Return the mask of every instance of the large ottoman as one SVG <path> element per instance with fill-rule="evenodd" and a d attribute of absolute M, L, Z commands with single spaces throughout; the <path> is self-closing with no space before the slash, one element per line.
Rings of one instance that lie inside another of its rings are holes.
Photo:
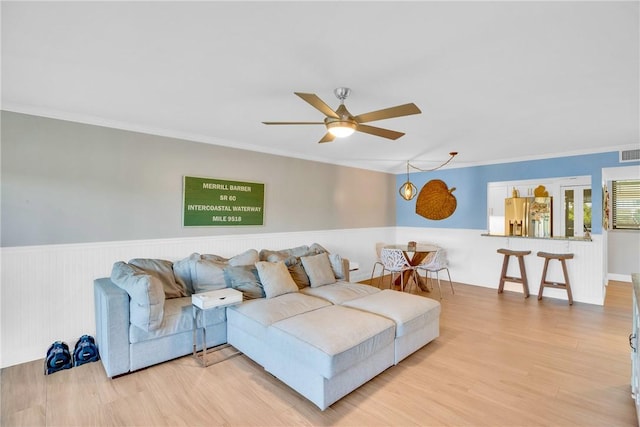
<path fill-rule="evenodd" d="M 384 317 L 345 307 L 333 305 L 325 307 L 289 318 L 273 324 L 269 330 L 268 346 L 279 355 L 270 359 L 273 363 L 264 368 L 270 372 L 322 409 L 327 407 L 394 364 L 394 347 L 395 323 Z"/>
<path fill-rule="evenodd" d="M 383 316 L 394 321 L 396 325 L 395 332 L 395 359 L 393 363 L 397 364 L 403 359 L 439 336 L 439 319 L 441 307 L 439 302 L 428 298 L 388 289 L 362 297 L 343 302 L 342 306 L 353 308 Z"/>
<path fill-rule="evenodd" d="M 356 309 L 331 304 L 326 300 L 296 292 L 269 299 L 248 301 L 227 310 L 228 342 L 258 363 L 266 370 L 324 410 L 330 405 L 394 364 L 394 343 L 396 324 L 388 318 Z"/>

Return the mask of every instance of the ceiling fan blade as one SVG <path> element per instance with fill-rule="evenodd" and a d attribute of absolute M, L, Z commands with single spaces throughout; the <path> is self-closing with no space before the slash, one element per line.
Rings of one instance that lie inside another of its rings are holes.
<path fill-rule="evenodd" d="M 328 132 L 327 132 L 319 142 L 318 140 L 318 143 L 322 143 L 329 142 L 333 141 L 335 138 L 336 137 L 332 134 Z"/>
<path fill-rule="evenodd" d="M 367 125 L 358 124 L 356 130 L 360 132 L 367 133 L 373 135 L 378 136 L 389 139 L 396 140 L 406 134 L 404 133 L 395 131 Z"/>
<path fill-rule="evenodd" d="M 407 104 L 401 105 L 384 109 L 362 114 L 354 117 L 354 120 L 358 123 L 365 123 L 385 119 L 404 116 L 422 113 L 421 111 L 416 105 L 412 103 Z"/>
<path fill-rule="evenodd" d="M 332 109 L 323 101 L 315 94 L 295 92 L 294 93 L 298 96 L 304 100 L 318 110 L 322 112 L 325 116 L 335 118 L 337 119 L 340 118 L 336 112 Z"/>
<path fill-rule="evenodd" d="M 313 125 L 320 124 L 324 125 L 326 123 L 322 122 L 262 122 L 263 124 L 268 125 Z"/>

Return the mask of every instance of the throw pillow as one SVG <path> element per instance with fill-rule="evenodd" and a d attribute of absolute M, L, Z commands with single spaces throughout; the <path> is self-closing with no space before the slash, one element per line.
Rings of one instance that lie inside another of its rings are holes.
<path fill-rule="evenodd" d="M 253 267 L 258 260 L 258 253 L 256 249 L 251 249 L 228 259 L 219 255 L 209 254 L 204 254 L 192 264 L 192 279 L 194 292 L 197 293 L 221 289 L 228 287 L 227 279 L 225 278 L 224 269 L 230 266 L 249 266 Z"/>
<path fill-rule="evenodd" d="M 280 251 L 276 251 L 264 249 L 262 249 L 259 253 L 259 260 L 262 261 L 275 262 L 280 261 L 286 259 L 288 255 L 285 253 Z"/>
<path fill-rule="evenodd" d="M 291 256 L 284 261 L 292 278 L 300 290 L 301 289 L 310 286 L 309 278 L 306 273 L 302 265 L 300 258 L 293 256 Z"/>
<path fill-rule="evenodd" d="M 155 276 L 148 274 L 143 270 L 135 266 L 120 261 L 113 264 L 111 276 L 111 281 L 117 286 L 127 292 L 130 298 L 130 322 L 134 325 L 146 331 L 152 331 L 158 329 L 162 323 L 164 312 L 165 293 L 162 284 L 159 279 Z"/>
<path fill-rule="evenodd" d="M 329 258 L 331 266 L 334 272 L 336 279 L 343 280 L 346 278 L 342 257 L 338 254 L 329 254 Z"/>
<path fill-rule="evenodd" d="M 335 283 L 336 279 L 327 253 L 319 253 L 321 254 L 311 256 L 301 257 L 301 260 L 304 267 L 305 271 L 309 278 L 311 287 L 317 287 L 329 284 Z"/>
<path fill-rule="evenodd" d="M 176 281 L 178 283 L 185 287 L 187 290 L 188 295 L 195 293 L 193 285 L 193 280 L 192 276 L 193 266 L 194 263 L 202 257 L 197 253 L 193 253 L 188 257 L 173 263 L 173 270 Z"/>
<path fill-rule="evenodd" d="M 289 256 L 293 256 L 298 257 L 309 255 L 310 248 L 306 245 L 302 245 L 297 247 L 286 249 L 285 251 Z"/>
<path fill-rule="evenodd" d="M 205 259 L 223 263 L 227 263 L 229 260 L 226 258 L 218 255 L 210 254 L 202 254 L 200 258 Z"/>
<path fill-rule="evenodd" d="M 233 257 L 228 260 L 229 265 L 234 266 L 254 266 L 259 260 L 259 255 L 256 249 L 250 249 L 246 251 Z"/>
<path fill-rule="evenodd" d="M 187 290 L 183 283 L 178 283 L 173 272 L 173 263 L 170 261 L 158 259 L 132 259 L 128 263 L 143 270 L 148 274 L 158 278 L 161 282 L 167 299 L 187 296 Z"/>
<path fill-rule="evenodd" d="M 324 247 L 317 243 L 313 243 L 309 248 L 309 253 L 313 254 L 328 253 L 329 253 Z"/>
<path fill-rule="evenodd" d="M 274 262 L 260 261 L 255 264 L 257 269 L 260 281 L 262 284 L 266 298 L 271 298 L 288 293 L 294 292 L 298 292 L 298 287 L 289 273 L 287 267 L 283 261 Z"/>
<path fill-rule="evenodd" d="M 204 256 L 200 259 L 196 259 L 192 265 L 192 281 L 194 292 L 198 293 L 222 289 L 227 287 L 227 283 L 224 274 L 224 270 L 228 265 L 227 260 L 220 257 Z"/>
<path fill-rule="evenodd" d="M 302 256 L 309 255 L 309 247 L 305 245 L 296 247 L 282 250 L 274 250 L 262 249 L 259 254 L 259 261 L 265 261 L 276 262 L 287 258 L 293 256 L 298 257 Z"/>
<path fill-rule="evenodd" d="M 226 281 L 227 287 L 233 288 L 243 293 L 244 299 L 251 299 L 264 298 L 265 296 L 263 288 L 255 265 L 249 266 L 227 266 L 224 270 L 224 276 Z"/>

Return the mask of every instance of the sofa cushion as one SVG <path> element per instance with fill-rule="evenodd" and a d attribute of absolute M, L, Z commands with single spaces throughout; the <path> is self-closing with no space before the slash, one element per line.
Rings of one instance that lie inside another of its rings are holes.
<path fill-rule="evenodd" d="M 291 276 L 287 267 L 283 261 L 274 262 L 260 261 L 255 264 L 257 269 L 260 281 L 262 284 L 266 298 L 271 298 L 291 292 L 298 292 L 298 287 Z"/>
<path fill-rule="evenodd" d="M 234 323 L 234 326 L 262 339 L 266 339 L 266 328 L 278 321 L 331 305 L 328 301 L 296 292 L 285 294 L 275 298 L 267 299 L 258 299 L 245 301 L 241 304 L 229 307 L 228 312 L 229 321 Z"/>
<path fill-rule="evenodd" d="M 133 265 L 120 261 L 113 264 L 111 276 L 111 281 L 117 286 L 127 292 L 130 298 L 130 322 L 140 328 L 146 331 L 151 331 L 159 328 L 162 322 L 165 299 L 165 294 L 162 284 L 158 278 Z"/>
<path fill-rule="evenodd" d="M 351 300 L 364 297 L 375 293 L 379 293 L 381 290 L 373 286 L 362 284 L 339 281 L 335 283 L 319 287 L 308 287 L 300 291 L 305 294 L 314 296 L 325 299 L 334 304 L 338 304 L 338 305 Z"/>
<path fill-rule="evenodd" d="M 316 255 L 301 257 L 302 264 L 309 278 L 311 287 L 316 287 L 334 283 L 336 282 L 336 278 L 330 263 L 327 253 L 321 253 Z"/>
<path fill-rule="evenodd" d="M 192 263 L 192 268 L 191 273 L 193 284 L 194 292 L 198 293 L 221 289 L 229 286 L 223 270 L 229 266 L 253 266 L 258 260 L 258 252 L 254 249 L 250 249 L 231 258 L 227 258 L 213 254 L 203 254 Z"/>
<path fill-rule="evenodd" d="M 213 254 L 201 254 L 199 258 L 204 259 L 222 263 L 226 263 L 230 260 L 228 258 Z"/>
<path fill-rule="evenodd" d="M 336 279 L 340 280 L 344 280 L 346 278 L 346 274 L 344 270 L 344 266 L 342 258 L 339 254 L 328 254 L 330 263 Z"/>
<path fill-rule="evenodd" d="M 295 359 L 302 361 L 314 371 L 326 378 L 331 378 L 335 375 L 369 358 L 389 345 L 393 345 L 395 326 L 394 322 L 384 317 L 341 306 L 330 305 L 322 308 L 287 318 L 273 324 L 269 330 L 269 345 Z"/>
<path fill-rule="evenodd" d="M 224 274 L 224 270 L 228 265 L 227 260 L 223 258 L 216 259 L 211 256 L 207 257 L 202 256 L 194 259 L 191 266 L 192 282 L 194 293 L 198 293 L 211 291 L 226 288 L 227 285 Z"/>
<path fill-rule="evenodd" d="M 253 249 L 250 249 L 242 253 L 234 256 L 228 260 L 228 264 L 232 266 L 251 266 L 255 265 L 255 263 L 259 261 L 259 255 L 257 250 Z"/>
<path fill-rule="evenodd" d="M 159 259 L 153 259 L 137 258 L 129 261 L 129 264 L 137 267 L 145 271 L 146 273 L 156 277 L 161 281 L 165 295 L 167 299 L 187 296 L 187 290 L 183 283 L 177 283 L 173 270 L 173 263 L 170 261 Z"/>
<path fill-rule="evenodd" d="M 173 263 L 173 268 L 174 274 L 176 281 L 184 286 L 187 291 L 188 295 L 195 293 L 192 274 L 193 269 L 193 265 L 197 260 L 201 259 L 201 255 L 197 253 L 193 253 L 188 257 Z"/>
<path fill-rule="evenodd" d="M 163 321 L 159 328 L 152 331 L 145 331 L 132 324 L 129 329 L 129 338 L 131 343 L 137 343 L 160 337 L 163 337 L 184 332 L 189 332 L 193 330 L 193 314 L 192 301 L 190 297 L 176 298 L 165 301 Z M 206 310 L 205 318 L 207 327 L 226 321 L 225 309 Z M 203 327 L 200 323 L 197 327 Z"/>
<path fill-rule="evenodd" d="M 325 253 L 329 253 L 329 251 L 324 248 L 324 247 L 317 243 L 313 243 L 309 248 L 310 255 L 311 254 L 316 254 Z"/>
<path fill-rule="evenodd" d="M 292 256 L 297 257 L 305 256 L 310 254 L 309 250 L 309 246 L 303 245 L 297 247 L 280 250 L 276 250 L 262 249 L 259 254 L 259 261 L 267 261 L 274 262 L 284 260 Z"/>
<path fill-rule="evenodd" d="M 227 287 L 233 288 L 243 293 L 244 299 L 264 298 L 265 296 L 264 290 L 259 278 L 257 268 L 253 265 L 242 265 L 234 266 L 230 265 L 224 268 L 224 276 L 226 281 Z"/>
<path fill-rule="evenodd" d="M 349 307 L 381 315 L 390 319 L 396 323 L 396 336 L 401 337 L 424 327 L 440 316 L 440 303 L 432 299 L 387 289 L 362 298 L 354 299 L 342 303 L 343 306 Z"/>

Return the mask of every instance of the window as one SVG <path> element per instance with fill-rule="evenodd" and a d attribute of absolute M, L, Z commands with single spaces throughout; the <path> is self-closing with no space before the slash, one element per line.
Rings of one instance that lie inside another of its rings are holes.
<path fill-rule="evenodd" d="M 562 189 L 564 197 L 564 204 L 563 208 L 564 214 L 564 236 L 570 237 L 581 236 L 588 232 L 591 233 L 591 213 L 592 209 L 591 190 L 590 186 L 563 186 Z"/>
<path fill-rule="evenodd" d="M 631 229 L 640 230 L 640 180 L 621 180 L 612 182 L 612 223 L 614 229 Z"/>

